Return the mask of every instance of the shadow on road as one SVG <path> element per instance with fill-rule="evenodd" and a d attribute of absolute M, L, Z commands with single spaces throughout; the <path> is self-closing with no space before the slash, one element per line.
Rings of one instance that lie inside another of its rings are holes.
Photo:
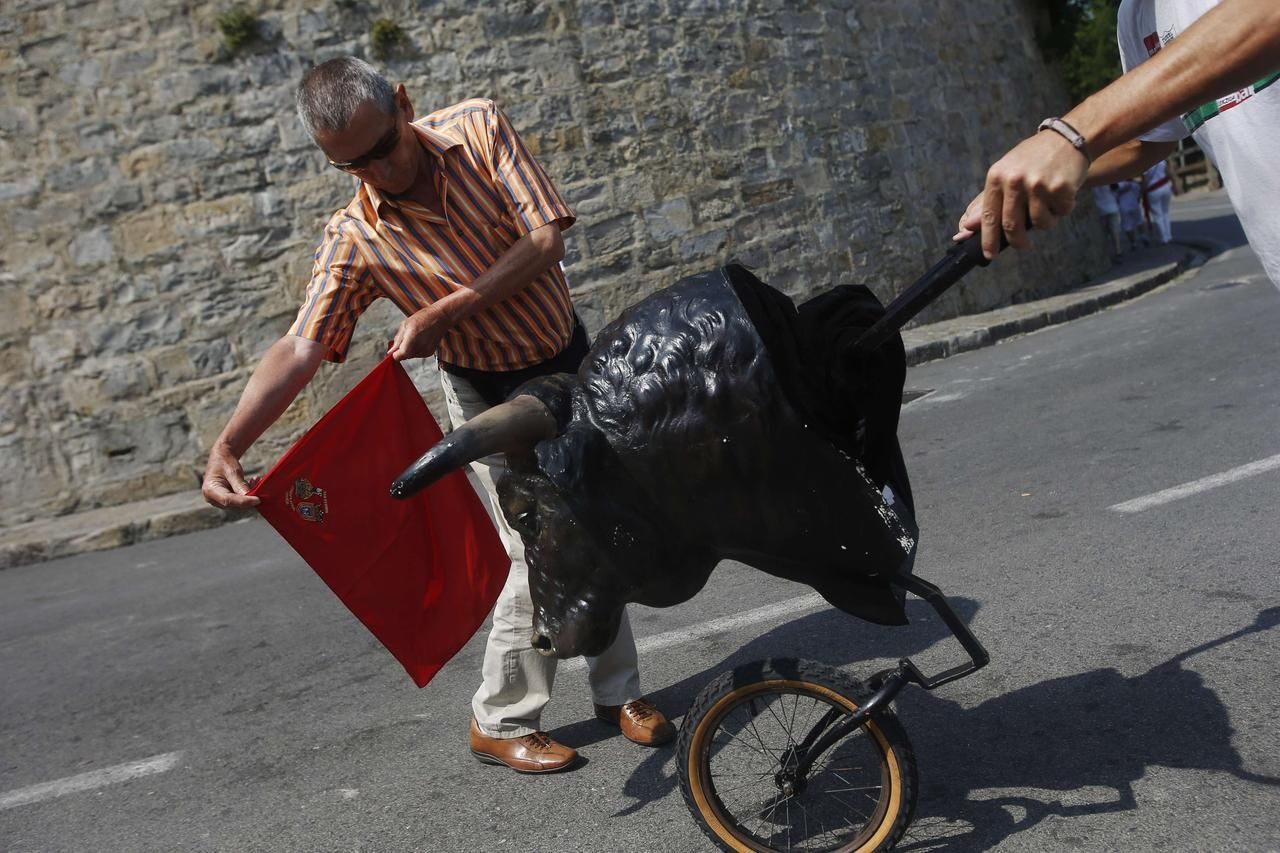
<path fill-rule="evenodd" d="M 991 699 L 969 710 L 941 695 L 908 687 L 895 703 L 919 759 L 921 795 L 914 822 L 898 850 L 984 850 L 1050 816 L 1071 817 L 1126 811 L 1136 807 L 1133 786 L 1153 766 L 1217 771 L 1260 784 L 1280 787 L 1280 780 L 1246 770 L 1231 741 L 1233 732 L 1225 706 L 1197 673 L 1181 666 L 1188 658 L 1241 637 L 1280 626 L 1280 608 L 1268 608 L 1249 626 L 1185 651 L 1132 678 L 1110 667 L 1044 681 Z M 836 611 L 819 612 L 773 629 L 706 670 L 650 695 L 661 708 L 682 714 L 705 684 L 721 672 L 753 660 L 779 655 L 811 658 L 836 666 L 877 658 L 917 655 L 950 635 L 927 604 L 912 600 L 909 605 L 912 629 L 888 629 L 861 622 Z M 671 793 L 677 785 L 672 748 L 653 751 L 633 772 L 623 789 L 633 802 L 618 813 L 625 816 Z M 617 734 L 588 722 L 558 729 L 554 736 L 577 745 Z M 971 622 L 978 604 L 958 597 L 950 603 L 966 622 Z"/>
<path fill-rule="evenodd" d="M 1260 784 L 1280 786 L 1280 779 L 1257 775 L 1245 769 L 1231 741 L 1233 732 L 1225 706 L 1197 673 L 1181 666 L 1188 658 L 1243 636 L 1280 626 L 1280 608 L 1265 609 L 1251 625 L 1183 652 L 1139 675 L 1127 677 L 1110 667 L 1046 681 L 996 697 L 968 710 L 935 694 L 917 691 L 905 698 L 899 713 L 913 740 L 921 766 L 921 795 L 915 829 L 898 848 L 904 850 L 984 850 L 1050 816 L 1069 817 L 1126 811 L 1136 807 L 1133 786 L 1153 766 L 1217 771 Z M 930 838 L 930 827 L 946 829 L 946 837 Z M 1035 796 L 1025 796 L 1025 789 L 1035 789 Z"/>
<path fill-rule="evenodd" d="M 1246 245 L 1247 239 L 1237 217 L 1232 213 L 1202 218 L 1190 218 L 1172 222 L 1172 236 L 1175 241 L 1208 237 L 1220 244 L 1223 251 Z"/>

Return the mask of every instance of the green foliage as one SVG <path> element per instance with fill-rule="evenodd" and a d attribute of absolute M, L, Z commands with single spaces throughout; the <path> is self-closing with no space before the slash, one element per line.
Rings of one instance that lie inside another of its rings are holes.
<path fill-rule="evenodd" d="M 1091 0 L 1087 15 L 1076 32 L 1076 37 L 1065 63 L 1065 72 L 1074 99 L 1081 100 L 1104 87 L 1121 75 L 1121 66 L 1116 39 L 1116 3 L 1111 0 Z"/>
<path fill-rule="evenodd" d="M 1042 16 L 1038 34 L 1038 41 L 1048 60 L 1059 66 L 1068 85 L 1073 101 L 1078 102 L 1120 76 L 1121 70 L 1116 39 L 1116 14 L 1120 0 L 1039 0 Z"/>
<path fill-rule="evenodd" d="M 380 60 L 385 60 L 396 54 L 408 44 L 407 33 L 395 22 L 386 18 L 379 18 L 373 22 L 369 34 L 371 50 L 374 56 Z"/>
<path fill-rule="evenodd" d="M 243 6 L 237 5 L 216 17 L 216 23 L 223 36 L 225 50 L 233 56 L 259 39 L 259 22 L 257 17 Z"/>

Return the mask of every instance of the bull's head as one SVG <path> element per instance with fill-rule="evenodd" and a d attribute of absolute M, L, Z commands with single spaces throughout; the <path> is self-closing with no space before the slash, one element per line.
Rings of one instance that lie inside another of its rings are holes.
<path fill-rule="evenodd" d="M 512 399 L 477 416 L 449 434 L 414 463 L 392 486 L 392 496 L 407 497 L 453 470 L 496 452 L 506 453 L 507 473 L 497 483 L 502 513 L 523 541 L 535 614 L 532 646 L 546 656 L 564 657 L 602 654 L 616 637 L 625 605 L 629 600 L 661 607 L 685 600 L 704 584 L 716 560 L 703 560 L 706 570 L 683 573 L 679 583 L 673 583 L 668 570 L 678 561 L 687 564 L 692 554 L 684 548 L 676 559 L 671 536 L 635 484 L 630 482 L 604 436 L 588 423 L 573 420 L 571 413 L 576 376 L 560 375 L 527 382 Z"/>
<path fill-rule="evenodd" d="M 763 338 L 734 288 L 741 285 L 777 335 L 797 309 L 739 267 L 684 279 L 643 299 L 602 330 L 575 375 L 563 374 L 528 381 L 506 402 L 473 419 L 431 449 L 396 482 L 392 494 L 405 497 L 454 469 L 493 453 L 506 453 L 507 473 L 497 484 L 502 512 L 523 540 L 535 615 L 533 646 L 544 654 L 563 657 L 601 654 L 615 638 L 626 602 L 665 607 L 687 600 L 701 589 L 719 559 L 734 559 L 786 578 L 810 584 L 846 612 L 893 625 L 905 621 L 900 599 L 887 580 L 914 547 L 914 525 L 902 519 L 882 494 L 897 447 L 893 434 L 904 367 L 900 344 L 887 366 L 853 364 L 851 376 L 881 377 L 885 398 L 877 429 L 885 469 L 874 482 L 857 459 L 798 413 L 770 359 Z M 826 376 L 831 364 L 844 364 L 856 330 L 878 318 L 879 305 L 869 291 L 848 288 L 808 313 L 833 321 L 836 333 L 817 336 L 832 352 L 799 342 L 796 330 L 777 340 L 790 366 L 786 374 L 799 398 L 819 397 L 835 407 L 836 433 L 854 435 L 863 421 L 850 400 L 871 400 L 855 381 Z M 834 384 L 818 394 L 810 373 Z"/>

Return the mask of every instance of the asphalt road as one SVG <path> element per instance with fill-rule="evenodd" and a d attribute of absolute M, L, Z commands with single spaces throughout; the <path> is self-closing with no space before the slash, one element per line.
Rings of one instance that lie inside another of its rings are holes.
<path fill-rule="evenodd" d="M 1179 202 L 1177 234 L 1213 239 L 1227 251 L 1170 285 L 1101 314 L 909 371 L 908 388 L 927 393 L 904 408 L 901 433 L 924 531 L 917 573 L 942 587 L 993 655 L 985 671 L 931 693 L 909 688 L 896 704 L 919 758 L 921 796 L 914 825 L 899 849 L 957 851 L 1280 850 L 1280 524 L 1280 294 L 1266 281 L 1220 193 Z M 671 749 L 638 748 L 591 719 L 583 669 L 565 666 L 544 725 L 554 736 L 581 749 L 588 762 L 572 773 L 531 779 L 475 762 L 466 751 L 466 726 L 484 637 L 479 636 L 421 692 L 268 527 L 255 520 L 181 537 L 0 572 L 0 848 L 11 851 L 152 850 L 696 851 L 706 848 L 676 788 Z M 811 603 L 808 589 L 726 564 L 698 598 L 674 609 L 633 611 L 637 637 L 661 647 L 642 653 L 643 683 L 658 704 L 678 719 L 701 687 L 730 665 L 772 655 L 811 656 L 864 676 L 904 654 L 938 668 L 960 657 L 926 609 L 913 602 L 910 628 L 875 628 Z"/>

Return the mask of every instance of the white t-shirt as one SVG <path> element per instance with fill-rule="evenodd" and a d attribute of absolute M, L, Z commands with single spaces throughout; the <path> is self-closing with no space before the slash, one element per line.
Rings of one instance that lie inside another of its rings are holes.
<path fill-rule="evenodd" d="M 1148 194 L 1172 194 L 1172 185 L 1168 175 L 1166 161 L 1162 160 L 1149 167 L 1144 174 L 1144 186 Z"/>
<path fill-rule="evenodd" d="M 1148 141 L 1176 141 L 1192 134 L 1220 170 L 1228 193 L 1248 239 L 1272 282 L 1280 287 L 1280 143 L 1280 73 L 1273 73 L 1240 91 L 1208 103 L 1182 117 L 1164 124 L 1139 137 Z M 1118 12 L 1117 36 L 1123 68 L 1128 71 L 1145 61 L 1217 4 L 1219 0 L 1123 0 Z"/>
<path fill-rule="evenodd" d="M 1119 209 L 1115 195 L 1109 184 L 1092 187 L 1094 199 L 1100 215 L 1111 215 L 1119 213 Z"/>
<path fill-rule="evenodd" d="M 1132 180 L 1121 180 L 1117 185 L 1115 193 L 1119 209 L 1122 214 L 1140 211 L 1140 186 Z"/>

